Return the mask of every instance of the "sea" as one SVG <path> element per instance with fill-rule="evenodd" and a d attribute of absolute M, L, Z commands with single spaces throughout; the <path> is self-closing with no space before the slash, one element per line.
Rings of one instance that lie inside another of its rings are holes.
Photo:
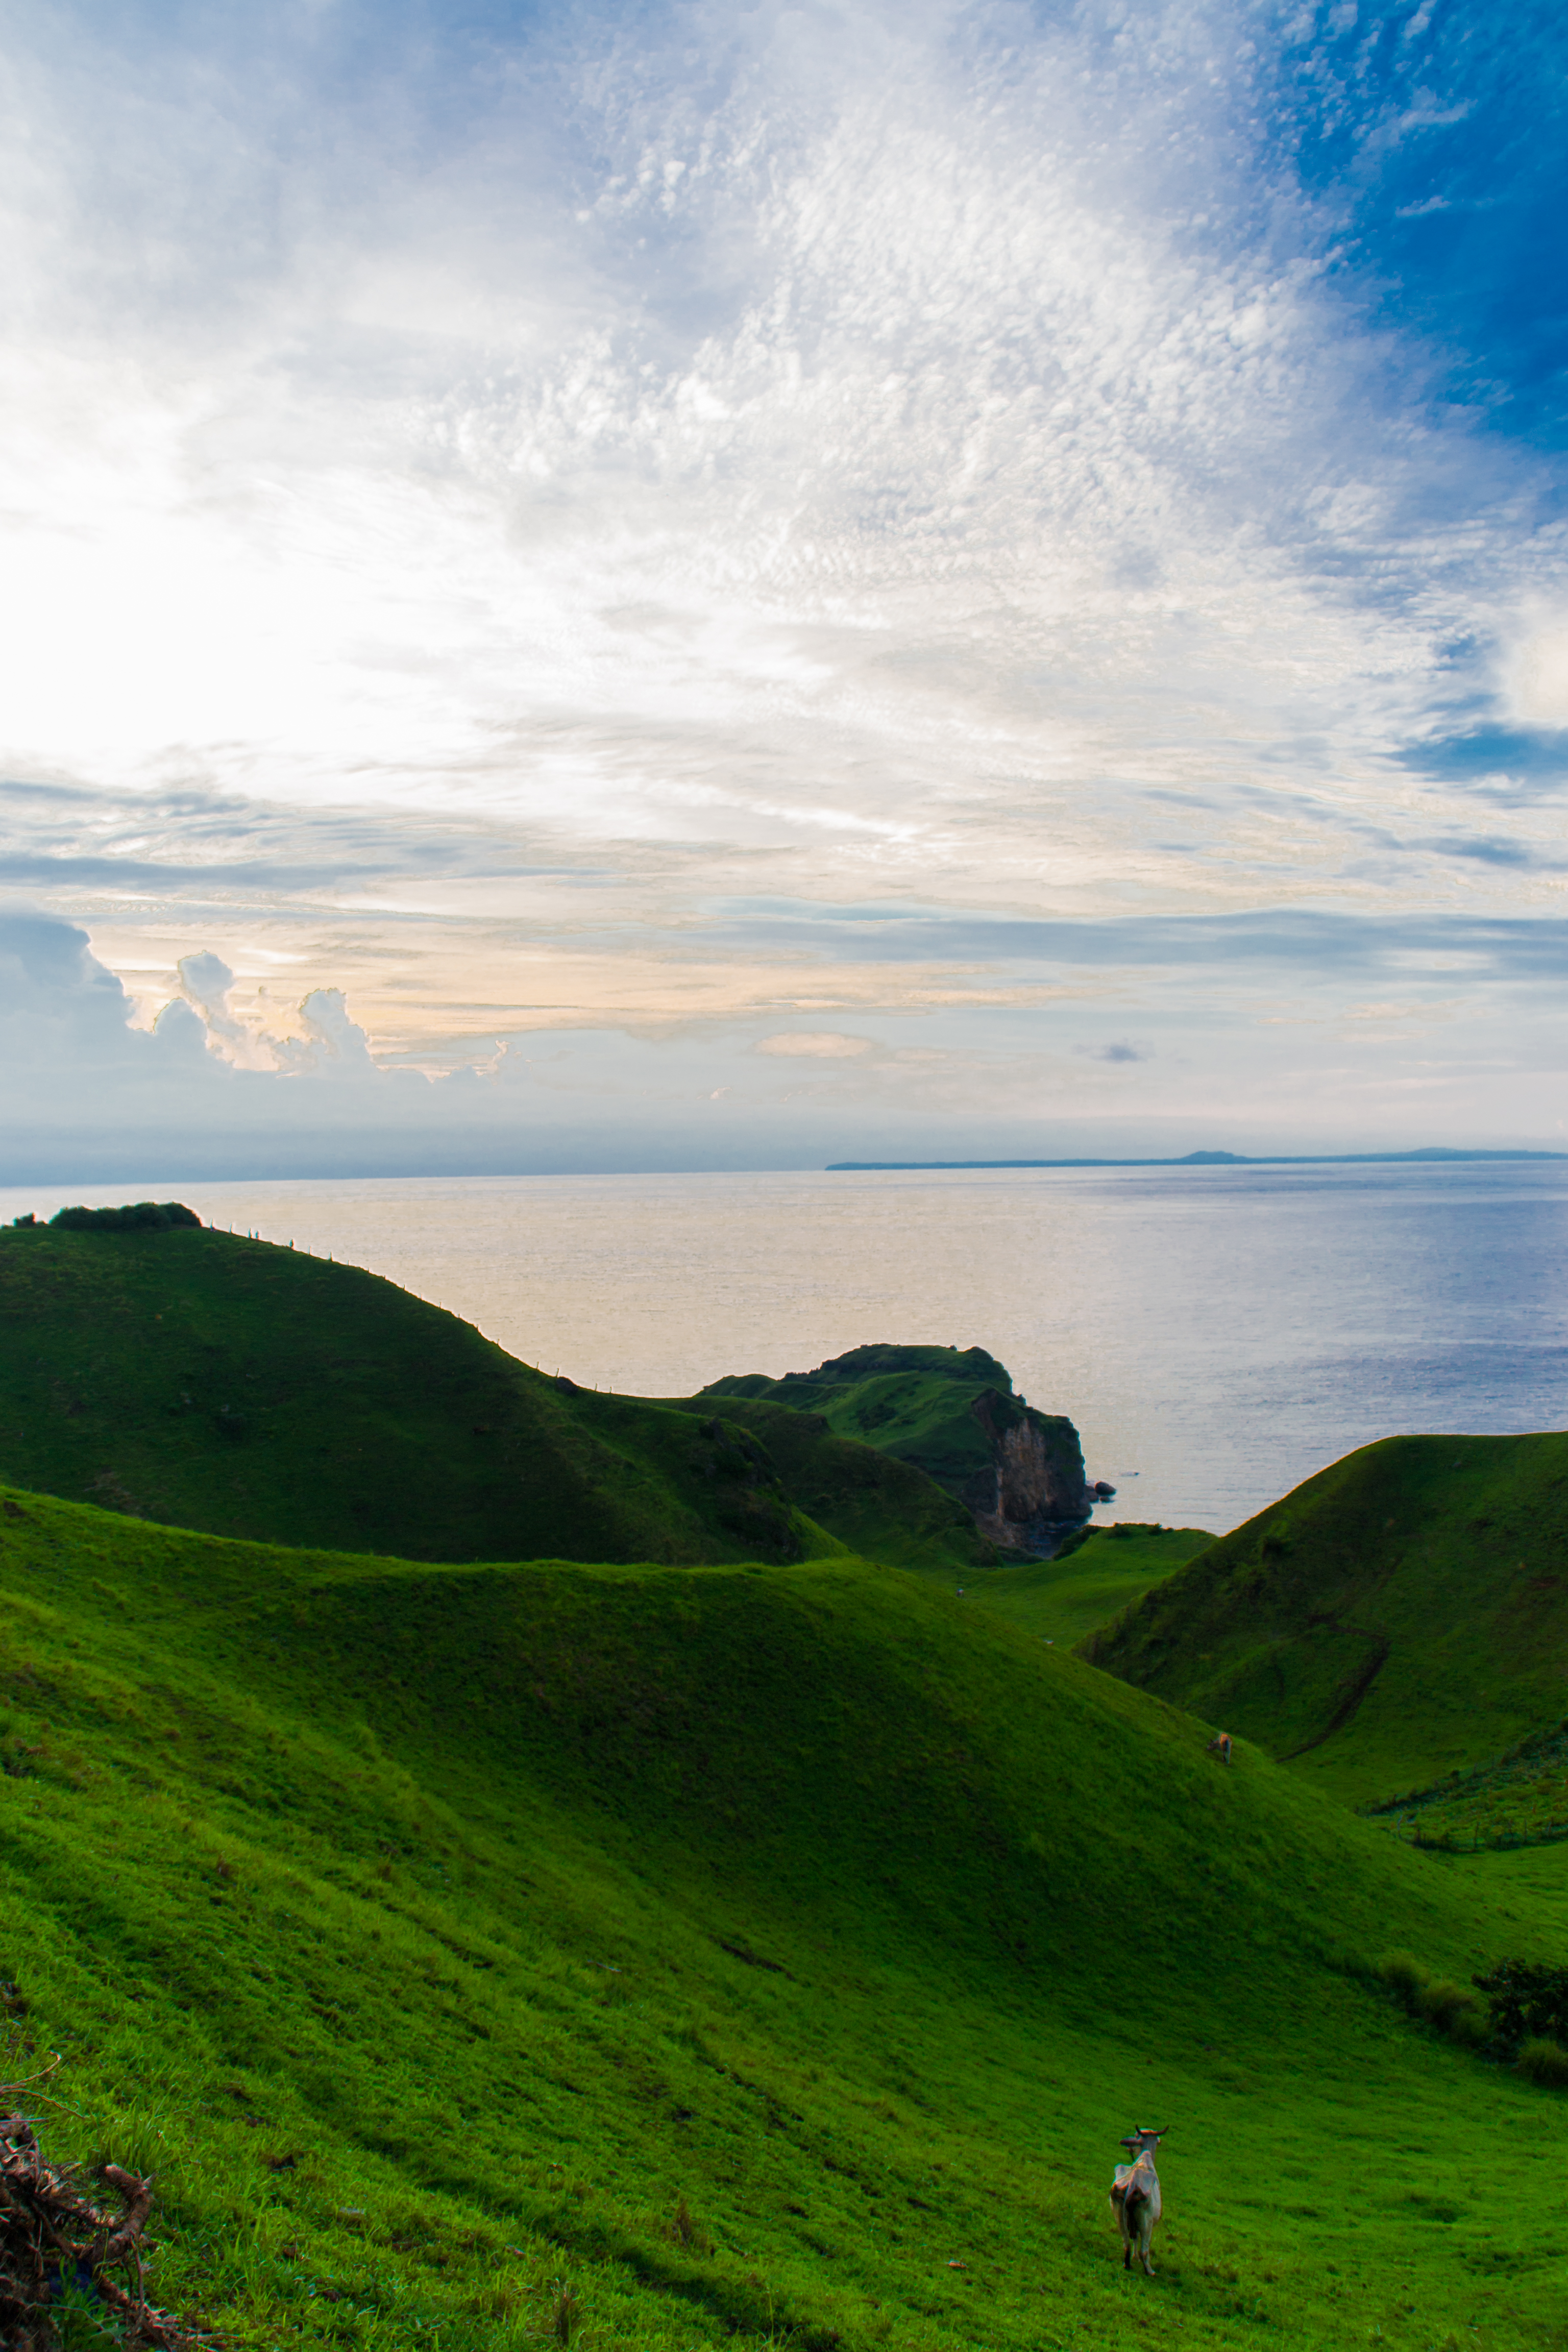
<path fill-rule="evenodd" d="M 207 1222 L 370 1268 L 472 1322 L 517 1358 L 584 1384 L 647 1396 L 685 1396 L 725 1373 L 800 1371 L 870 1340 L 984 1347 L 1001 1360 L 1032 1405 L 1070 1416 L 1081 1433 L 1089 1472 L 1118 1490 L 1096 1516 L 1229 1531 L 1326 1464 L 1376 1438 L 1401 1432 L 1523 1433 L 1568 1425 L 1568 1161 L 1421 1165 L 554 1175 L 201 1182 L 165 1177 L 133 1185 L 0 1192 L 0 1217 L 145 1197 L 184 1200 Z"/>

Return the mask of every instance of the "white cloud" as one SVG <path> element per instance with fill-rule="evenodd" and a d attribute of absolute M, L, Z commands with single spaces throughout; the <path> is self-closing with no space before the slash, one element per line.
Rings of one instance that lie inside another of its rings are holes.
<path fill-rule="evenodd" d="M 353 7 L 147 29 L 23 5 L 0 97 L 0 218 L 16 279 L 0 330 L 0 623 L 8 652 L 0 750 L 20 780 L 6 881 L 81 922 L 137 996 L 121 1071 L 172 1068 L 241 1100 L 390 1094 L 395 1058 L 460 1069 L 527 1033 L 636 1028 L 661 1051 L 609 1053 L 584 1083 L 706 1101 L 753 1117 L 769 1063 L 889 1067 L 884 1044 L 805 1024 L 1037 1008 L 1038 1052 L 1072 1056 L 1046 1009 L 1098 993 L 1109 1024 L 1146 1019 L 1129 981 L 1014 967 L 1003 948 L 879 959 L 712 934 L 727 902 L 920 908 L 967 933 L 973 919 L 1225 913 L 1262 905 L 1550 913 L 1560 887 L 1541 826 L 1505 808 L 1468 855 L 1468 792 L 1402 756 L 1473 708 L 1542 729 L 1568 725 L 1562 532 L 1540 525 L 1530 459 L 1428 405 L 1424 358 L 1363 321 L 1318 219 L 1259 132 L 1258 16 L 1239 0 L 1035 12 L 921 0 L 809 14 L 767 0 L 605 24 L 588 11 L 502 39 L 430 89 L 395 8 L 347 73 Z M 95 980 L 15 1038 L 103 1012 Z M 1089 1064 L 1142 1049 L 1079 1053 L 1078 1086 L 1124 1083 Z"/>
<path fill-rule="evenodd" d="M 1515 723 L 1555 730 L 1568 729 L 1568 612 L 1532 606 L 1523 611 L 1503 658 L 1503 684 L 1506 713 Z"/>
<path fill-rule="evenodd" d="M 1 496 L 12 520 L 5 734 L 14 768 L 132 787 L 194 780 L 275 799 L 468 810 L 571 841 L 700 843 L 795 859 L 811 887 L 977 887 L 1006 829 L 1014 892 L 1039 905 L 1119 879 L 1174 898 L 1231 889 L 1261 845 L 1226 804 L 1203 826 L 1203 857 L 1174 860 L 1152 839 L 1138 787 L 1186 781 L 1305 795 L 1336 815 L 1389 803 L 1382 757 L 1520 557 L 1505 459 L 1386 409 L 1387 348 L 1363 341 L 1278 184 L 1260 240 L 1245 23 L 1224 7 L 1152 10 L 1131 43 L 1093 10 L 1020 41 L 1002 16 L 861 8 L 804 34 L 788 11 L 680 10 L 667 39 L 554 59 L 551 97 L 595 164 L 568 173 L 536 79 L 497 90 L 468 150 L 395 162 L 378 114 L 345 119 L 332 166 L 284 165 L 277 77 L 254 100 L 236 76 L 144 90 L 140 131 L 81 54 L 68 75 L 37 63 L 15 111 L 51 121 L 12 198 L 32 297 L 14 317 Z M 230 224 L 269 228 L 237 275 L 202 220 L 216 174 Z M 1336 747 L 1330 770 L 1280 776 L 1276 745 L 1327 722 Z M 1440 540 L 1429 509 L 1462 464 L 1474 476 L 1468 520 Z M 149 278 L 162 250 L 179 298 Z"/>
<path fill-rule="evenodd" d="M 809 1165 L 846 1157 L 919 1158 L 1159 1153 L 1219 1145 L 1245 1150 L 1325 1132 L 1342 1148 L 1454 1139 L 1531 1140 L 1568 1108 L 1556 1024 L 1503 972 L 1457 999 L 1436 994 L 1433 973 L 1416 971 L 1402 984 L 1394 936 L 1380 955 L 1353 954 L 1338 978 L 1309 969 L 1292 982 L 1300 942 L 1255 940 L 1250 960 L 1227 976 L 1215 962 L 1195 974 L 1179 940 L 1152 957 L 1140 990 L 1126 969 L 1112 976 L 1112 992 L 1138 994 L 1159 1045 L 1071 1046 L 1069 1030 L 1016 1008 L 944 1005 L 881 1019 L 868 1034 L 708 1021 L 634 1033 L 612 1027 L 535 1030 L 436 1080 L 379 1061 L 337 990 L 311 991 L 293 1021 L 263 1034 L 274 1066 L 236 1066 L 226 965 L 197 955 L 189 984 L 216 1016 L 212 1028 L 187 994 L 163 1006 L 150 1029 L 132 1025 L 132 1002 L 77 929 L 35 914 L 0 914 L 0 1064 L 6 1086 L 0 1181 L 175 1181 L 184 1176 Z M 1301 1034 L 1282 1052 L 1279 1024 L 1296 1024 Z M 1444 1035 L 1445 1063 L 1430 1060 L 1434 1027 Z M 1131 1093 L 1123 1062 L 1144 1062 Z M 1364 995 L 1374 969 L 1388 993 Z"/>
<path fill-rule="evenodd" d="M 817 1058 L 854 1058 L 871 1050 L 873 1040 L 835 1032 L 797 1032 L 776 1033 L 759 1040 L 754 1050 L 758 1053 L 775 1056 Z"/>

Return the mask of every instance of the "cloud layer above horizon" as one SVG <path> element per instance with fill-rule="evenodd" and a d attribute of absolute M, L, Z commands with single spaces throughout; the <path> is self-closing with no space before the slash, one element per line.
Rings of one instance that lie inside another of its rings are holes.
<path fill-rule="evenodd" d="M 1567 1112 L 1560 1032 L 1568 677 L 1563 325 L 1549 299 L 1563 193 L 1563 31 L 1544 10 L 1498 25 L 1476 5 L 925 6 L 514 8 L 22 6 L 9 12 L 0 195 L 16 290 L 0 329 L 5 688 L 0 709 L 3 1030 L 38 1139 L 276 1128 L 324 1134 L 353 1097 L 375 1134 L 483 1133 L 488 1151 L 614 1164 L 773 1160 L 868 1149 L 1047 1150 L 1096 1125 L 1131 1142 L 1554 1140 Z M 107 1096 L 80 1024 L 102 971 L 123 985 Z M 79 1060 L 28 1056 L 52 1021 Z"/>

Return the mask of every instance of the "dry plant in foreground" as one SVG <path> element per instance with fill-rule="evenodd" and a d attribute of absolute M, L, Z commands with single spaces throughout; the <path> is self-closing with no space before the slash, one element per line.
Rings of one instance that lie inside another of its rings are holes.
<path fill-rule="evenodd" d="M 58 2171 L 46 2163 L 32 2121 L 17 2113 L 0 2116 L 0 2336 L 10 2352 L 54 2352 L 68 2305 L 96 2302 L 102 2305 L 106 2336 L 112 2327 L 124 2346 L 157 2347 L 157 2352 L 184 2352 L 197 2340 L 170 2315 L 149 2305 L 144 2296 L 140 2243 L 151 2207 L 153 2181 L 105 2162 L 98 2175 L 121 2201 L 119 2214 L 104 2214 L 82 2194 L 72 2167 Z M 128 2284 L 120 2284 L 108 2273 L 121 2270 Z"/>

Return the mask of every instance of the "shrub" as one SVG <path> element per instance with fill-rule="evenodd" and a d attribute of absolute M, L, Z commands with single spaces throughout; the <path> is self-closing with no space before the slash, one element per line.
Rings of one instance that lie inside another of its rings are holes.
<path fill-rule="evenodd" d="M 1462 2016 L 1474 2015 L 1479 2019 L 1480 2005 L 1474 1992 L 1450 1979 L 1435 1979 L 1421 1986 L 1415 1998 L 1415 2011 L 1441 2033 L 1454 2035 Z"/>
<path fill-rule="evenodd" d="M 1401 1949 L 1387 1953 L 1376 1965 L 1376 1973 L 1381 1982 L 1400 2000 L 1408 2010 L 1415 2011 L 1422 1991 L 1429 1980 L 1427 1972 L 1412 1954 Z"/>
<path fill-rule="evenodd" d="M 1452 1979 L 1432 1977 L 1413 1954 L 1394 1950 L 1375 1963 L 1374 1977 L 1400 2003 L 1409 2016 L 1428 2025 L 1432 2031 L 1469 2049 L 1479 2049 L 1489 2041 L 1492 2029 L 1474 1992 Z"/>
<path fill-rule="evenodd" d="M 1560 2043 L 1568 2042 L 1568 1969 L 1511 1958 L 1473 1980 L 1478 1990 L 1488 1997 L 1494 2036 L 1500 2047 L 1508 2052 L 1532 2039 L 1548 2040 Z"/>
<path fill-rule="evenodd" d="M 200 1228 L 201 1219 L 182 1202 L 142 1202 L 94 1209 L 80 1205 L 63 1208 L 49 1221 L 52 1226 L 68 1230 L 161 1230 L 177 1226 Z"/>
<path fill-rule="evenodd" d="M 1568 2088 L 1568 2050 L 1556 2041 L 1531 2037 L 1522 2043 L 1515 2061 L 1516 2071 L 1542 2087 L 1556 2089 Z"/>

